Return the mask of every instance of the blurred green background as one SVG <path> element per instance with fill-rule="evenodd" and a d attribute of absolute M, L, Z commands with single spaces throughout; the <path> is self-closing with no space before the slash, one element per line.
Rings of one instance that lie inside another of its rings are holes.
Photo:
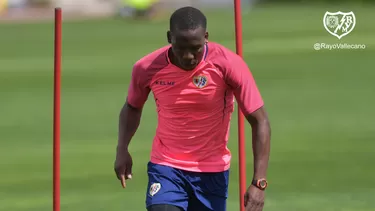
<path fill-rule="evenodd" d="M 272 148 L 268 175 L 269 183 L 264 211 L 375 211 L 375 165 L 374 94 L 375 16 L 373 5 L 347 4 L 270 4 L 258 5 L 249 11 L 245 11 L 243 19 L 244 57 L 252 71 L 264 98 L 272 125 Z M 144 210 L 147 180 L 146 169 L 152 140 L 157 123 L 154 102 L 150 99 L 145 108 L 140 127 L 131 144 L 131 151 L 134 161 L 134 179 L 128 182 L 128 189 L 122 189 L 113 169 L 117 141 L 118 115 L 126 97 L 132 65 L 141 57 L 166 44 L 167 19 L 152 22 L 146 21 L 127 21 L 109 18 L 101 20 L 73 21 L 64 21 L 63 30 L 62 118 L 61 172 L 61 211 L 121 210 L 132 211 Z M 53 24 L 49 22 L 29 24 L 0 23 L 0 211 L 43 211 L 52 210 L 52 149 L 53 63 Z M 202 9 L 207 14 L 211 41 L 218 42 L 234 50 L 235 43 L 233 11 L 229 8 L 225 10 Z M 347 36 L 339 40 L 324 29 L 321 19 L 326 11 L 340 11 L 354 11 L 357 21 L 355 29 Z M 233 115 L 230 148 L 233 152 L 228 211 L 239 210 L 237 146 L 237 111 Z M 332 44 L 336 43 L 365 44 L 365 50 L 343 49 L 317 51 L 312 48 L 315 42 Z M 250 126 L 246 125 L 248 182 L 252 175 L 252 154 L 250 142 Z"/>

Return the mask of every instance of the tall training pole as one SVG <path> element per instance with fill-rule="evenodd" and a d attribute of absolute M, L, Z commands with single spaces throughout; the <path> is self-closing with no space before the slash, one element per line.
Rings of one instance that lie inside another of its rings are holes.
<path fill-rule="evenodd" d="M 54 119 L 53 126 L 53 211 L 60 211 L 60 112 L 61 100 L 60 102 L 61 96 L 61 61 L 62 25 L 62 12 L 61 8 L 55 8 L 54 34 L 54 106 L 53 121 Z"/>
<path fill-rule="evenodd" d="M 246 191 L 246 156 L 245 141 L 244 120 L 244 116 L 238 106 L 238 145 L 239 167 L 239 185 L 240 211 L 245 211 L 244 202 L 244 195 Z M 239 56 L 243 57 L 242 38 L 242 27 L 241 4 L 241 0 L 234 0 L 235 27 L 236 43 L 236 52 Z"/>

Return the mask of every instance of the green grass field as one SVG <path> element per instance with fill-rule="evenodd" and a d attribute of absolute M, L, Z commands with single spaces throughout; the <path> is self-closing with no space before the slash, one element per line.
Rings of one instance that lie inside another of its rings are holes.
<path fill-rule="evenodd" d="M 374 6 L 356 6 L 321 5 L 317 6 L 271 6 L 259 7 L 244 15 L 244 55 L 256 79 L 265 101 L 272 125 L 272 149 L 268 177 L 270 185 L 267 194 L 265 211 L 375 211 L 375 143 L 374 108 L 375 78 L 374 65 L 375 45 Z M 63 27 L 63 45 L 61 183 L 61 207 L 63 211 L 97 211 L 108 210 L 139 211 L 144 210 L 144 198 L 146 190 L 146 167 L 156 124 L 155 106 L 151 98 L 146 105 L 140 128 L 132 142 L 131 149 L 134 161 L 134 177 L 126 190 L 122 189 L 113 170 L 117 138 L 118 116 L 126 96 L 132 65 L 136 60 L 151 51 L 166 44 L 166 33 L 168 21 L 149 23 L 128 23 L 118 20 L 101 20 L 103 21 L 66 22 Z M 49 23 L 37 24 L 0 24 L 0 211 L 52 211 L 52 140 L 53 66 L 53 25 Z M 356 27 L 352 33 L 340 40 L 326 32 L 322 23 L 323 14 L 327 11 L 354 11 L 357 19 Z M 234 50 L 234 37 L 233 14 L 229 12 L 207 12 L 211 39 Z M 228 211 L 238 211 L 237 113 L 234 113 L 230 144 L 233 155 Z M 314 51 L 313 46 L 315 42 L 366 44 L 366 50 L 328 50 Z M 247 166 L 249 181 L 252 174 L 252 158 L 250 142 L 250 126 L 247 126 Z"/>

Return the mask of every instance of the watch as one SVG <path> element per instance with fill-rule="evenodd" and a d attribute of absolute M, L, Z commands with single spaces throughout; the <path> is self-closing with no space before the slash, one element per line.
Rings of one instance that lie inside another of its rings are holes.
<path fill-rule="evenodd" d="M 253 185 L 262 190 L 265 190 L 267 188 L 268 184 L 267 180 L 265 179 L 253 179 L 252 181 L 252 185 Z"/>

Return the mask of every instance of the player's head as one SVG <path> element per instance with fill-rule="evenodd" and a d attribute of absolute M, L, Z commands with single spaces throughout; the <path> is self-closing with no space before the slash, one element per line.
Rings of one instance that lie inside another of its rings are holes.
<path fill-rule="evenodd" d="M 208 37 L 208 33 L 206 30 L 207 25 L 207 21 L 205 15 L 199 10 L 193 7 L 184 7 L 177 10 L 171 15 L 170 20 L 170 29 L 167 34 L 168 41 L 172 46 L 172 51 L 174 55 L 176 61 L 180 67 L 187 70 L 194 69 L 202 58 L 204 51 L 204 45 L 206 44 Z"/>

